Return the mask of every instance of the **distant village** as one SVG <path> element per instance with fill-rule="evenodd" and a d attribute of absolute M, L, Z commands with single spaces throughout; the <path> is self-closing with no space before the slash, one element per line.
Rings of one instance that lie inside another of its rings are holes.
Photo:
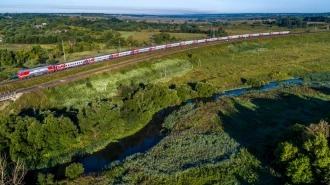
<path fill-rule="evenodd" d="M 35 27 L 39 29 L 45 27 L 43 26 L 47 26 L 47 23 L 43 23 L 39 25 L 35 25 Z M 56 30 L 53 32 L 58 33 L 65 32 L 65 33 L 69 31 L 70 30 L 65 29 L 63 30 Z"/>

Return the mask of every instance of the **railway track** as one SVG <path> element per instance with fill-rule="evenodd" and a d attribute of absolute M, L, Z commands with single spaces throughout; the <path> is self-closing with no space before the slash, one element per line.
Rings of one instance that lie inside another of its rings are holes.
<path fill-rule="evenodd" d="M 100 73 L 107 71 L 134 64 L 148 60 L 162 57 L 168 55 L 186 51 L 203 47 L 206 47 L 215 45 L 242 41 L 243 39 L 234 39 L 230 40 L 224 41 L 219 41 L 203 43 L 195 45 L 181 46 L 164 50 L 152 52 L 152 54 L 147 56 L 143 56 L 137 59 L 133 59 L 128 61 L 116 64 L 110 65 L 110 66 L 93 70 L 73 76 L 67 77 L 57 80 L 50 82 L 37 85 L 31 87 L 18 90 L 14 93 L 28 93 L 41 90 L 45 88 L 52 87 L 71 82 L 84 78 Z M 286 35 L 263 36 L 256 37 L 244 39 L 245 40 L 251 40 L 261 38 L 284 37 L 296 35 L 309 34 L 317 34 L 313 32 L 307 33 L 298 33 Z M 11 81 L 5 82 L 0 84 L 0 87 L 10 84 L 15 83 L 22 82 L 18 79 Z M 123 58 L 118 58 L 116 59 L 111 59 L 111 61 L 115 61 Z M 316 32 L 319 33 L 321 32 Z M 52 74 L 47 74 L 50 75 Z"/>

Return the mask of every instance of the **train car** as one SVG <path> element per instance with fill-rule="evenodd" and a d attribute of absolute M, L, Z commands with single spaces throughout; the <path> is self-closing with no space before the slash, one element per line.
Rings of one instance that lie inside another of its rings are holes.
<path fill-rule="evenodd" d="M 264 36 L 269 36 L 271 34 L 269 33 L 263 33 Z"/>
<path fill-rule="evenodd" d="M 143 48 L 139 49 L 139 53 L 145 53 L 143 52 L 153 51 L 152 48 L 156 49 L 153 47 L 149 47 L 147 48 Z"/>
<path fill-rule="evenodd" d="M 180 46 L 181 43 L 173 43 L 172 42 L 171 47 L 176 47 Z"/>
<path fill-rule="evenodd" d="M 220 41 L 222 40 L 222 37 L 218 37 L 217 40 Z"/>
<path fill-rule="evenodd" d="M 249 34 L 244 34 L 239 36 L 240 38 L 244 38 L 244 39 L 249 37 Z"/>
<path fill-rule="evenodd" d="M 182 46 L 188 45 L 186 43 L 186 42 L 187 41 L 184 41 L 179 44 Z"/>
<path fill-rule="evenodd" d="M 132 54 L 132 51 L 126 51 L 118 53 L 119 56 L 117 57 L 120 57 L 130 55 Z"/>
<path fill-rule="evenodd" d="M 228 39 L 233 39 L 233 36 L 228 36 Z"/>
<path fill-rule="evenodd" d="M 186 41 L 185 44 L 188 45 L 194 44 L 194 41 L 192 40 L 190 41 Z"/>
<path fill-rule="evenodd" d="M 81 61 L 76 61 L 65 63 L 66 66 L 64 67 L 67 68 L 76 67 L 82 65 L 83 65 L 87 63 L 86 60 L 79 60 Z"/>
<path fill-rule="evenodd" d="M 150 47 L 150 50 L 148 51 L 155 51 L 156 50 L 156 46 Z"/>
<path fill-rule="evenodd" d="M 281 35 L 288 34 L 291 32 L 289 31 L 283 31 L 278 33 Z"/>
<path fill-rule="evenodd" d="M 270 35 L 279 35 L 279 32 L 271 32 Z"/>
<path fill-rule="evenodd" d="M 166 48 L 171 48 L 172 46 L 172 44 L 166 44 Z"/>
<path fill-rule="evenodd" d="M 111 58 L 115 58 L 119 57 L 119 53 L 113 53 L 115 54 L 111 54 Z"/>
<path fill-rule="evenodd" d="M 63 64 L 59 64 L 55 65 L 55 71 L 58 71 L 66 69 L 66 63 L 61 63 Z"/>
<path fill-rule="evenodd" d="M 136 54 L 140 53 L 140 50 L 138 49 L 133 50 L 131 52 L 132 54 Z"/>
<path fill-rule="evenodd" d="M 198 40 L 194 40 L 194 44 L 198 44 L 200 42 Z"/>
<path fill-rule="evenodd" d="M 165 49 L 166 47 L 166 45 L 161 45 L 154 47 L 157 49 L 155 50 Z"/>
<path fill-rule="evenodd" d="M 252 37 L 256 37 L 260 36 L 260 33 L 256 33 L 252 34 Z"/>
<path fill-rule="evenodd" d="M 95 58 L 95 62 L 102 62 L 100 61 L 108 60 L 110 57 L 110 55 L 104 55 L 96 57 Z"/>
<path fill-rule="evenodd" d="M 202 39 L 198 40 L 198 43 L 202 43 L 206 42 L 206 39 Z"/>
<path fill-rule="evenodd" d="M 217 38 L 210 38 L 210 40 L 211 42 L 216 41 L 217 41 Z"/>
<path fill-rule="evenodd" d="M 86 59 L 86 61 L 88 64 L 93 63 L 95 62 L 95 58 L 93 57 L 94 58 L 90 58 Z"/>
<path fill-rule="evenodd" d="M 53 65 L 48 65 L 46 66 L 38 67 L 36 68 L 26 69 L 18 71 L 18 75 L 17 75 L 21 80 L 24 79 L 28 78 L 42 75 L 50 73 L 55 71 L 55 69 Z"/>
<path fill-rule="evenodd" d="M 230 38 L 228 37 L 221 37 L 222 40 L 226 40 Z"/>
<path fill-rule="evenodd" d="M 232 39 L 239 39 L 239 35 L 234 35 L 233 37 L 232 35 Z"/>

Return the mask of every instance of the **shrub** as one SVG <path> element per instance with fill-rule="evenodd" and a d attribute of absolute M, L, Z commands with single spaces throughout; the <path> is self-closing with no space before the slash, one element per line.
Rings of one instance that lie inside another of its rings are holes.
<path fill-rule="evenodd" d="M 80 163 L 74 163 L 72 164 L 67 167 L 66 168 L 65 172 L 65 176 L 70 179 L 73 179 L 77 177 L 83 173 L 84 171 L 83 165 Z"/>

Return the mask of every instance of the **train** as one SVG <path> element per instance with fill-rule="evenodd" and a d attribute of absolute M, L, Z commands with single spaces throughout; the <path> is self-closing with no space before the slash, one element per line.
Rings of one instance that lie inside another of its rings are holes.
<path fill-rule="evenodd" d="M 279 32 L 257 33 L 228 36 L 222 37 L 209 38 L 197 40 L 192 40 L 160 45 L 143 48 L 126 51 L 108 54 L 93 57 L 79 60 L 70 62 L 63 63 L 52 65 L 47 65 L 39 67 L 25 69 L 18 71 L 17 75 L 19 79 L 23 80 L 29 78 L 43 75 L 71 68 L 89 64 L 105 61 L 116 58 L 127 56 L 136 55 L 136 54 L 150 52 L 170 48 L 189 45 L 198 44 L 207 42 L 222 41 L 236 39 L 244 39 L 252 37 L 268 36 L 279 35 L 285 35 L 290 33 L 290 31 L 283 31 Z"/>

